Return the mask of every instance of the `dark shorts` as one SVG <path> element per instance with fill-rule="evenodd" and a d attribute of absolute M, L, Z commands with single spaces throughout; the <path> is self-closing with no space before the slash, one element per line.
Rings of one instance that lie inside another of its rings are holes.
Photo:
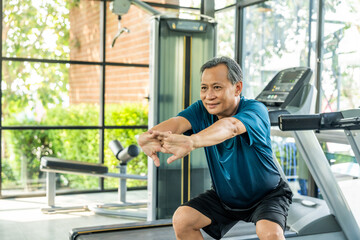
<path fill-rule="evenodd" d="M 188 202 L 182 205 L 192 207 L 211 219 L 211 224 L 203 228 L 204 231 L 212 237 L 216 239 L 221 239 L 238 221 L 253 222 L 255 225 L 258 220 L 268 220 L 277 223 L 285 230 L 288 209 L 292 201 L 292 193 L 287 183 L 281 179 L 277 187 L 269 193 L 261 200 L 248 209 L 231 209 L 221 202 L 215 190 L 209 190 L 195 198 L 192 199 Z"/>

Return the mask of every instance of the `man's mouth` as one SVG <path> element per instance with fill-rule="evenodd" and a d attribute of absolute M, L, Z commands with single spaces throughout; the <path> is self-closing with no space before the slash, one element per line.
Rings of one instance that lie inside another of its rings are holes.
<path fill-rule="evenodd" d="M 208 103 L 206 104 L 208 108 L 212 109 L 218 106 L 218 103 L 214 104 L 216 103 L 210 103 L 212 104 Z"/>

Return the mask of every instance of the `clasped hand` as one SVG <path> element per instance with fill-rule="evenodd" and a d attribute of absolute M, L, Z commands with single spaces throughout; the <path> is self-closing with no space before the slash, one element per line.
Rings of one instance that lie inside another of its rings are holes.
<path fill-rule="evenodd" d="M 139 144 L 142 149 L 146 155 L 153 159 L 154 163 L 157 167 L 160 166 L 160 161 L 157 155 L 158 152 L 173 154 L 167 160 L 168 165 L 169 164 L 178 159 L 182 158 L 190 153 L 194 148 L 194 144 L 192 138 L 188 136 L 178 134 L 174 134 L 169 131 L 167 132 L 163 132 L 154 130 L 150 130 L 139 137 Z"/>

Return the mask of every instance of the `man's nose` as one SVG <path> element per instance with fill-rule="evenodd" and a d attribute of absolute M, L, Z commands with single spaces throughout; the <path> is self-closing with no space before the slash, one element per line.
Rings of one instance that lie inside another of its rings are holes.
<path fill-rule="evenodd" d="M 212 99 L 216 97 L 216 96 L 213 89 L 209 89 L 206 94 L 206 98 L 208 99 Z"/>

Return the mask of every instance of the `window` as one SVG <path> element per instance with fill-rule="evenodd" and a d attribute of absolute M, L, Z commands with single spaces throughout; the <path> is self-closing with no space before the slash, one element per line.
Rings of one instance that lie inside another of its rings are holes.
<path fill-rule="evenodd" d="M 147 100 L 149 84 L 149 14 L 132 5 L 128 14 L 121 19 L 121 26 L 130 29 L 129 33 L 124 32 L 111 47 L 114 37 L 118 31 L 118 17 L 112 12 L 108 1 L 57 1 L 14 0 L 1 2 L 3 17 L 2 21 L 1 84 L 1 189 L 0 196 L 10 196 L 45 192 L 45 174 L 39 171 L 40 157 L 47 155 L 69 160 L 104 163 L 113 170 L 118 163 L 107 145 L 111 140 L 118 139 L 125 147 L 136 142 L 135 135 L 147 130 Z M 102 184 L 103 180 L 93 177 L 60 174 L 56 183 L 64 190 L 97 190 L 116 186 L 109 180 Z M 142 153 L 133 161 L 129 163 L 128 172 L 135 174 L 147 174 L 146 156 Z M 161 11 L 166 11 L 167 6 L 174 12 L 173 6 L 178 2 L 170 1 L 153 1 L 154 7 Z M 145 186 L 146 182 L 131 182 L 129 186 Z"/>
<path fill-rule="evenodd" d="M 324 24 L 323 49 L 323 67 L 321 83 L 322 87 L 321 92 L 322 96 L 321 107 L 321 112 L 330 112 L 360 107 L 360 93 L 358 90 L 360 87 L 359 75 L 360 77 L 360 48 L 358 43 L 360 40 L 359 16 L 358 11 L 360 8 L 360 1 L 331 1 L 325 3 Z"/>
<path fill-rule="evenodd" d="M 233 6 L 220 10 L 215 13 L 215 18 L 218 24 L 217 27 L 217 55 L 220 56 L 227 56 L 233 58 L 235 57 L 235 25 L 236 27 L 235 20 L 235 7 Z"/>
<path fill-rule="evenodd" d="M 244 53 L 245 59 L 243 68 L 244 74 L 244 86 L 243 95 L 249 98 L 255 98 L 277 72 L 283 69 L 300 66 L 309 66 L 308 58 L 310 53 L 309 42 L 310 27 L 312 26 L 312 20 L 308 16 L 314 12 L 308 1 L 267 1 L 264 3 L 255 5 L 245 8 L 245 45 Z"/>

